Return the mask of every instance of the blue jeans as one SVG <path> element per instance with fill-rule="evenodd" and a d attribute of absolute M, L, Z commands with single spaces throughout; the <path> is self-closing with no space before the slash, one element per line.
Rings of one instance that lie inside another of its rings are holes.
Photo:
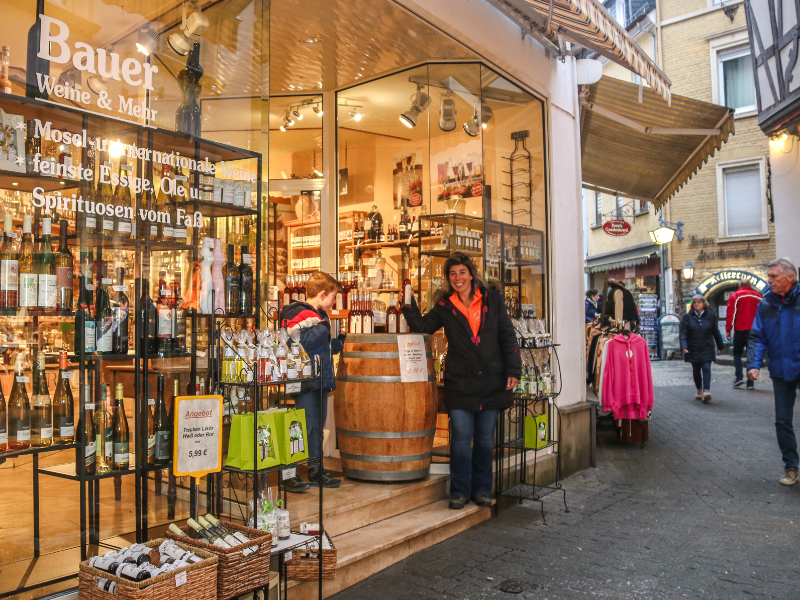
<path fill-rule="evenodd" d="M 793 428 L 793 413 L 798 387 L 800 380 L 788 381 L 778 378 L 772 378 L 774 391 L 776 419 L 775 424 L 778 443 L 786 469 L 798 469 L 799 461 L 796 437 Z"/>
<path fill-rule="evenodd" d="M 696 388 L 704 390 L 710 390 L 711 368 L 711 361 L 701 363 L 699 362 L 692 362 L 693 376 Z"/>
<path fill-rule="evenodd" d="M 475 412 L 459 409 L 451 409 L 449 415 L 451 430 L 450 459 L 450 471 L 451 479 L 450 490 L 451 496 L 458 496 L 468 499 L 473 495 L 491 493 L 493 472 L 492 467 L 495 431 L 499 410 L 483 410 Z"/>
<path fill-rule="evenodd" d="M 742 358 L 746 348 L 748 347 L 748 342 L 750 330 L 744 330 L 740 331 L 734 331 L 733 338 L 733 359 L 735 370 L 735 381 L 739 381 L 744 379 L 743 364 Z M 748 378 L 747 383 L 747 387 L 753 387 L 753 383 Z"/>
<path fill-rule="evenodd" d="M 327 394 L 325 394 L 324 400 L 320 403 L 320 391 L 303 392 L 295 397 L 295 405 L 297 409 L 303 409 L 305 413 L 306 424 L 308 439 L 309 456 L 317 458 L 321 456 L 321 437 L 327 414 Z"/>

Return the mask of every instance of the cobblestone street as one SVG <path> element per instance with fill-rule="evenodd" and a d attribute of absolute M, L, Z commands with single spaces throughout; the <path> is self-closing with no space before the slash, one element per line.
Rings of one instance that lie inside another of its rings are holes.
<path fill-rule="evenodd" d="M 690 366 L 677 362 L 653 363 L 656 392 L 650 442 L 644 449 L 617 441 L 610 423 L 601 423 L 598 433 L 598 466 L 564 480 L 570 513 L 565 513 L 558 493 L 545 498 L 548 525 L 543 527 L 538 503 L 525 502 L 472 529 L 406 559 L 335 596 L 339 599 L 456 598 L 467 600 L 517 597 L 555 600 L 589 598 L 625 599 L 700 598 L 800 598 L 796 569 L 800 541 L 800 485 L 786 489 L 777 482 L 784 471 L 775 437 L 772 383 L 762 377 L 755 392 L 732 389 L 733 367 L 713 366 L 712 401 L 708 406 L 695 400 Z M 509 578 L 521 582 L 526 591 L 514 597 L 499 591 L 498 585 Z"/>

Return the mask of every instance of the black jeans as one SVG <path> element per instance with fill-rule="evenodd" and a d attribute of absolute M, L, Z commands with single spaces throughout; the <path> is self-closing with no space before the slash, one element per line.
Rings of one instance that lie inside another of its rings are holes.
<path fill-rule="evenodd" d="M 772 378 L 775 399 L 776 419 L 775 425 L 778 443 L 786 469 L 797 469 L 800 462 L 798 454 L 796 437 L 793 427 L 793 414 L 797 391 L 800 380 L 788 381 L 778 378 Z"/>
<path fill-rule="evenodd" d="M 734 331 L 733 340 L 733 358 L 735 369 L 735 380 L 738 381 L 744 379 L 743 365 L 742 358 L 744 352 L 748 345 L 748 341 L 750 330 L 744 330 L 740 331 Z M 747 379 L 747 387 L 753 387 L 753 382 Z"/>
<path fill-rule="evenodd" d="M 711 368 L 711 361 L 705 362 L 692 362 L 693 376 L 696 388 L 704 390 L 710 390 Z"/>

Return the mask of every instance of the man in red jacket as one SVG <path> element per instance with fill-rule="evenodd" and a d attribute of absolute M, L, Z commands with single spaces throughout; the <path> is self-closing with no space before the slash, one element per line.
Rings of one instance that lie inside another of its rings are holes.
<path fill-rule="evenodd" d="M 761 293 L 753 289 L 749 280 L 743 278 L 740 282 L 739 288 L 730 298 L 727 305 L 726 332 L 726 339 L 730 342 L 733 329 L 733 355 L 735 370 L 734 388 L 739 388 L 745 383 L 743 373 L 742 356 L 747 343 L 758 306 L 762 299 Z M 748 379 L 746 384 L 747 390 L 754 389 L 754 382 Z"/>

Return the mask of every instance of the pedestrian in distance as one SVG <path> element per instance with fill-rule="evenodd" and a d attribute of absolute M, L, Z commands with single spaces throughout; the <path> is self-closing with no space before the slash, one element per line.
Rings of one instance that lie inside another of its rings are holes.
<path fill-rule="evenodd" d="M 718 326 L 717 315 L 709 306 L 704 296 L 700 295 L 693 296 L 690 310 L 683 316 L 680 326 L 680 345 L 685 361 L 692 364 L 694 381 L 697 389 L 696 398 L 707 404 L 711 399 L 710 385 L 711 373 L 711 364 L 715 361 L 717 353 L 721 355 L 724 350 L 724 344 Z"/>
<path fill-rule="evenodd" d="M 594 289 L 590 289 L 586 292 L 585 309 L 585 319 L 587 324 L 593 322 L 596 315 L 600 313 L 598 302 L 600 298 L 598 290 Z"/>
<path fill-rule="evenodd" d="M 793 413 L 800 377 L 800 286 L 797 279 L 797 268 L 789 259 L 779 258 L 769 262 L 768 281 L 770 288 L 759 305 L 751 330 L 747 354 L 748 380 L 757 381 L 767 351 L 769 356 L 768 365 L 770 377 L 773 383 L 776 418 L 775 423 L 777 439 L 786 471 L 779 482 L 786 486 L 797 484 L 799 459 L 796 438 L 793 426 Z"/>
<path fill-rule="evenodd" d="M 762 295 L 756 290 L 752 288 L 751 282 L 745 278 L 741 278 L 738 290 L 730 298 L 727 305 L 726 328 L 726 338 L 729 342 L 733 337 L 733 358 L 735 369 L 735 376 L 733 387 L 738 388 L 745 384 L 742 359 L 744 351 L 747 346 L 751 328 L 755 317 L 758 306 L 762 299 Z M 749 390 L 754 390 L 754 382 L 748 379 L 745 387 Z"/>
<path fill-rule="evenodd" d="M 521 374 L 521 361 L 514 328 L 507 311 L 502 294 L 482 280 L 471 258 L 463 252 L 453 252 L 444 264 L 446 291 L 426 314 L 422 315 L 413 296 L 410 305 L 402 309 L 410 329 L 416 333 L 433 334 L 443 327 L 448 340 L 447 366 L 444 377 L 444 401 L 449 413 L 451 432 L 450 461 L 450 509 L 462 509 L 471 497 L 478 506 L 490 507 L 493 476 L 494 434 L 499 412 L 513 405 L 513 390 Z"/>

